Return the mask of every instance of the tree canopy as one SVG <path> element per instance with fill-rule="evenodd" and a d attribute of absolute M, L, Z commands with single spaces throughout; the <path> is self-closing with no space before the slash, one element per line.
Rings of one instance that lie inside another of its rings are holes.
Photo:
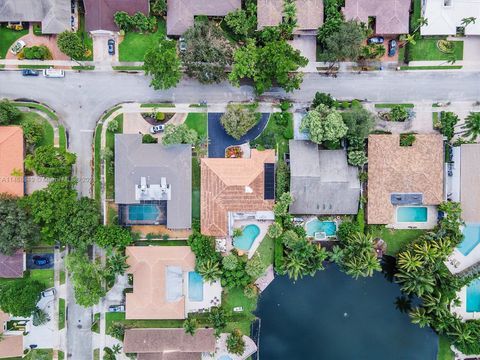
<path fill-rule="evenodd" d="M 110 225 L 106 226 L 98 226 L 95 236 L 95 243 L 105 249 L 110 248 L 124 248 L 132 243 L 133 239 L 129 230 L 120 226 L 116 225 Z"/>
<path fill-rule="evenodd" d="M 12 255 L 17 249 L 29 247 L 39 241 L 39 229 L 38 227 L 25 209 L 21 207 L 18 199 L 5 194 L 0 194 L 0 253 L 7 255 Z"/>
<path fill-rule="evenodd" d="M 25 167 L 30 171 L 34 170 L 39 175 L 55 178 L 66 177 L 70 176 L 73 164 L 76 162 L 76 155 L 67 151 L 64 149 L 59 147 L 55 147 L 51 145 L 45 145 L 35 149 L 34 154 L 27 155 L 25 162 Z"/>
<path fill-rule="evenodd" d="M 3 282 L 0 283 L 0 309 L 4 312 L 14 316 L 25 317 L 30 317 L 36 308 L 36 305 L 40 298 L 40 294 L 44 287 L 40 282 L 26 278 Z"/>
<path fill-rule="evenodd" d="M 260 114 L 255 112 L 253 109 L 243 106 L 239 104 L 230 104 L 227 108 L 226 112 L 222 115 L 220 121 L 225 130 L 227 134 L 238 140 L 250 130 L 254 126 L 257 124 L 260 118 Z"/>
<path fill-rule="evenodd" d="M 165 130 L 162 139 L 162 145 L 183 144 L 195 144 L 198 139 L 198 134 L 194 129 L 190 129 L 185 123 L 177 125 L 169 124 L 165 125 Z"/>
<path fill-rule="evenodd" d="M 244 38 L 249 36 L 253 36 L 257 28 L 257 7 L 254 1 L 250 0 L 246 0 L 245 9 L 237 9 L 234 11 L 227 14 L 224 19 L 227 25 L 235 34 Z"/>
<path fill-rule="evenodd" d="M 20 119 L 21 113 L 16 106 L 6 99 L 4 99 L 0 101 L 0 125 L 7 125 L 12 123 L 15 122 Z"/>
<path fill-rule="evenodd" d="M 182 76 L 180 68 L 181 68 L 181 63 L 176 50 L 176 41 L 161 39 L 158 44 L 147 51 L 144 58 L 144 67 L 146 75 L 151 75 L 152 77 L 150 85 L 156 90 L 161 89 L 167 89 L 176 86 L 180 80 Z"/>
<path fill-rule="evenodd" d="M 57 40 L 57 44 L 60 50 L 61 51 L 68 56 L 73 59 L 79 60 L 83 60 L 87 51 L 80 36 L 75 32 L 69 31 L 65 31 L 58 35 Z"/>
<path fill-rule="evenodd" d="M 310 111 L 302 120 L 300 128 L 301 131 L 308 131 L 311 141 L 319 144 L 325 142 L 337 142 L 347 134 L 348 129 L 343 120 L 341 115 L 337 110 L 329 108 L 322 104 L 315 109 Z"/>

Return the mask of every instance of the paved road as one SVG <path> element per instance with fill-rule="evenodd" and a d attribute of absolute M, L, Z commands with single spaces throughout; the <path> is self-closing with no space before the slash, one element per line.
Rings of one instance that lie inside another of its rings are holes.
<path fill-rule="evenodd" d="M 78 188 L 81 194 L 87 196 L 91 194 L 91 181 L 92 137 L 96 122 L 105 110 L 119 103 L 131 101 L 152 102 L 172 101 L 174 102 L 193 103 L 205 98 L 209 103 L 247 100 L 253 96 L 252 89 L 247 86 L 236 88 L 227 83 L 211 86 L 204 86 L 195 81 L 187 79 L 182 81 L 177 88 L 165 91 L 155 91 L 148 86 L 148 79 L 142 74 L 129 74 L 106 72 L 88 72 L 78 73 L 68 72 L 64 79 L 55 79 L 22 77 L 19 72 L 3 71 L 0 75 L 0 98 L 26 98 L 46 103 L 56 110 L 70 134 L 70 150 L 77 153 L 78 159 L 75 174 L 80 180 Z M 291 99 L 300 102 L 309 102 L 316 91 L 328 92 L 338 98 L 354 98 L 390 102 L 423 101 L 429 102 L 440 101 L 480 101 L 480 72 L 437 72 L 395 72 L 355 74 L 351 73 L 340 74 L 336 79 L 326 77 L 316 74 L 306 74 L 302 89 L 287 96 Z M 68 288 L 69 307 L 68 314 L 68 353 L 72 359 L 91 359 L 90 310 L 74 305 L 72 288 Z M 275 88 L 265 96 L 281 97 L 286 94 Z"/>

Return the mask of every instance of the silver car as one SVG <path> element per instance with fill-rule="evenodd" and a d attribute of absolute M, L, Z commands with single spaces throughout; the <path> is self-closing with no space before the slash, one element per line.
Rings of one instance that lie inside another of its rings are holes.
<path fill-rule="evenodd" d="M 150 128 L 150 133 L 152 134 L 156 134 L 164 131 L 165 129 L 165 125 L 155 125 Z"/>

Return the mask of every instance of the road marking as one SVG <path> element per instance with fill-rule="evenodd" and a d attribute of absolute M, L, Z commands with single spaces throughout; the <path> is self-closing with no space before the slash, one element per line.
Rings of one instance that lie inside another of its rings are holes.
<path fill-rule="evenodd" d="M 95 131 L 92 129 L 83 129 L 79 131 L 82 132 L 88 132 L 92 133 Z"/>

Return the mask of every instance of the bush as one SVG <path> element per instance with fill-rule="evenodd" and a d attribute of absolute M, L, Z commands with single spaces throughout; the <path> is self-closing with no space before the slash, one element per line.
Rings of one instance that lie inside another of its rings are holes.
<path fill-rule="evenodd" d="M 455 133 L 455 126 L 459 120 L 459 118 L 455 113 L 442 111 L 440 114 L 440 130 L 442 134 L 443 135 L 450 141 L 453 137 Z"/>
<path fill-rule="evenodd" d="M 257 124 L 260 119 L 260 114 L 255 113 L 253 109 L 247 108 L 241 105 L 228 105 L 227 110 L 221 117 L 220 121 L 225 130 L 227 134 L 238 140 L 248 132 L 252 128 Z"/>
<path fill-rule="evenodd" d="M 161 112 L 157 112 L 155 115 L 155 117 L 157 121 L 161 121 L 165 120 L 165 113 Z"/>
<path fill-rule="evenodd" d="M 348 163 L 353 166 L 362 167 L 367 163 L 368 159 L 364 151 L 362 150 L 356 150 L 352 151 L 348 151 Z"/>
<path fill-rule="evenodd" d="M 281 237 L 275 239 L 274 248 L 274 266 L 277 273 L 282 274 L 284 273 L 284 247 L 283 242 Z"/>
<path fill-rule="evenodd" d="M 286 126 L 288 123 L 289 117 L 289 113 L 283 112 L 276 112 L 271 115 L 271 120 L 274 120 L 277 125 L 282 126 Z"/>
<path fill-rule="evenodd" d="M 335 101 L 331 96 L 330 94 L 317 92 L 314 98 L 312 103 L 312 107 L 315 108 L 322 104 L 327 106 L 328 107 L 332 107 L 335 105 Z"/>
<path fill-rule="evenodd" d="M 25 59 L 34 59 L 39 60 L 52 59 L 51 53 L 47 47 L 43 45 L 39 45 L 41 46 L 24 47 L 22 51 L 23 55 Z"/>
<path fill-rule="evenodd" d="M 288 100 L 284 100 L 280 102 L 280 108 L 282 111 L 283 112 L 287 111 L 292 105 Z"/>
<path fill-rule="evenodd" d="M 242 355 L 245 350 L 245 343 L 243 339 L 242 333 L 238 329 L 234 329 L 233 332 L 228 335 L 226 342 L 228 352 L 229 352 L 236 355 Z"/>
<path fill-rule="evenodd" d="M 359 232 L 360 231 L 360 227 L 358 223 L 356 223 L 349 221 L 344 221 L 338 226 L 337 235 L 340 240 L 345 240 L 349 238 L 352 235 Z"/>
<path fill-rule="evenodd" d="M 215 250 L 215 238 L 204 235 L 197 231 L 194 231 L 192 235 L 190 235 L 187 242 L 191 249 L 195 254 L 197 259 L 197 263 L 209 260 L 215 261 L 215 262 L 219 260 L 220 256 Z"/>
<path fill-rule="evenodd" d="M 6 99 L 0 101 L 0 125 L 7 125 L 15 122 L 19 120 L 21 116 L 21 113 L 15 105 Z"/>
<path fill-rule="evenodd" d="M 404 106 L 398 105 L 394 105 L 391 109 L 388 114 L 388 118 L 390 121 L 401 122 L 405 121 L 408 119 L 409 115 L 408 111 Z"/>
<path fill-rule="evenodd" d="M 34 153 L 27 156 L 25 160 L 25 166 L 27 170 L 34 171 L 39 175 L 56 178 L 70 176 L 72 166 L 76 161 L 76 154 L 68 152 L 65 149 L 53 147 L 52 145 L 46 145 L 37 148 Z"/>
<path fill-rule="evenodd" d="M 42 125 L 38 122 L 32 119 L 27 119 L 21 123 L 22 128 L 24 133 L 24 137 L 27 144 L 28 145 L 33 145 L 38 143 L 42 138 L 44 134 L 44 129 Z"/>
<path fill-rule="evenodd" d="M 245 297 L 249 299 L 253 299 L 257 297 L 258 295 L 258 288 L 253 284 L 248 284 L 244 289 L 244 293 Z"/>
<path fill-rule="evenodd" d="M 284 193 L 289 191 L 289 188 L 290 176 L 288 167 L 285 161 L 281 160 L 279 160 L 277 164 L 276 175 L 276 198 L 278 198 Z"/>
<path fill-rule="evenodd" d="M 117 322 L 113 322 L 107 330 L 106 333 L 111 336 L 122 341 L 123 341 L 125 331 L 125 327 L 123 323 Z"/>
<path fill-rule="evenodd" d="M 409 133 L 411 134 L 401 134 L 400 137 L 400 146 L 412 146 L 416 139 L 415 134 Z"/>
<path fill-rule="evenodd" d="M 276 145 L 275 134 L 273 131 L 269 130 L 267 131 L 263 131 L 260 136 L 250 142 L 250 145 L 258 150 L 270 149 L 274 149 Z"/>
<path fill-rule="evenodd" d="M 245 261 L 240 260 L 235 268 L 231 270 L 225 269 L 221 275 L 221 285 L 228 288 L 243 287 L 247 285 L 251 282 L 251 277 L 247 273 L 245 269 L 246 265 Z"/>
<path fill-rule="evenodd" d="M 117 120 L 114 119 L 110 121 L 107 126 L 107 130 L 113 133 L 114 133 L 118 130 L 119 126 L 119 124 Z"/>
<path fill-rule="evenodd" d="M 454 42 L 443 39 L 442 40 L 438 40 L 436 44 L 439 51 L 446 54 L 453 54 L 455 49 L 455 45 Z"/>
<path fill-rule="evenodd" d="M 158 139 L 149 134 L 144 134 L 142 138 L 142 143 L 150 144 L 154 143 L 158 143 Z"/>
<path fill-rule="evenodd" d="M 232 253 L 228 255 L 223 257 L 222 260 L 222 265 L 224 269 L 229 270 L 235 270 L 238 266 L 239 262 L 238 257 L 234 254 Z"/>
<path fill-rule="evenodd" d="M 82 40 L 79 35 L 75 32 L 65 31 L 58 35 L 57 40 L 57 44 L 60 50 L 61 51 L 68 56 L 73 59 L 82 60 L 84 59 L 86 53 L 86 49 Z"/>

